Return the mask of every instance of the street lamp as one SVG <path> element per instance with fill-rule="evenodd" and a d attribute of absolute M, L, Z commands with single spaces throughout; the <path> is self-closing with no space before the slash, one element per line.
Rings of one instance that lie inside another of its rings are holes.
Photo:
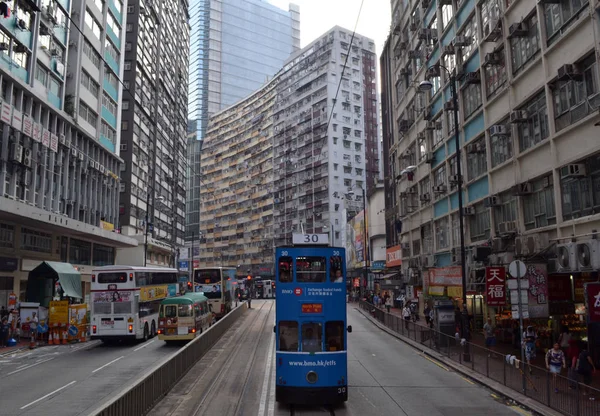
<path fill-rule="evenodd" d="M 368 271 L 369 253 L 368 246 L 367 223 L 367 215 L 366 196 L 366 192 L 365 187 L 361 188 L 362 192 L 363 204 L 363 226 L 364 248 L 364 256 L 365 262 L 364 266 L 365 282 L 368 282 Z M 353 190 L 348 193 L 350 195 L 354 195 L 355 193 Z M 363 291 L 361 285 L 361 292 Z"/>
<path fill-rule="evenodd" d="M 144 267 L 146 267 L 147 263 L 148 240 L 149 222 L 150 197 L 150 195 L 154 192 L 151 188 L 147 195 L 146 204 L 145 227 L 145 233 L 144 256 Z M 157 197 L 159 198 L 155 198 L 155 201 L 163 202 L 166 199 L 162 196 Z"/>
<path fill-rule="evenodd" d="M 466 257 L 464 235 L 464 221 L 463 204 L 461 163 L 460 142 L 458 123 L 458 100 L 456 88 L 457 76 L 444 66 L 437 64 L 427 70 L 436 67 L 445 70 L 448 75 L 450 83 L 454 121 L 455 151 L 456 158 L 457 176 L 459 224 L 461 267 L 463 312 L 462 313 L 462 337 L 468 341 L 470 337 L 467 306 L 467 298 L 466 291 L 467 287 L 466 280 Z M 419 90 L 424 91 L 430 91 L 433 87 L 433 83 L 427 79 L 419 83 Z M 469 347 L 467 342 L 464 357 L 467 362 L 470 359 L 467 347 Z"/>

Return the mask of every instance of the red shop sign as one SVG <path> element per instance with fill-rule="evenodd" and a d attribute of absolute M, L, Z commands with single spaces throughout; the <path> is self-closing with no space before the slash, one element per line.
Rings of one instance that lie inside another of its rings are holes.
<path fill-rule="evenodd" d="M 504 267 L 486 267 L 486 300 L 488 306 L 504 306 L 506 303 L 506 271 Z"/>

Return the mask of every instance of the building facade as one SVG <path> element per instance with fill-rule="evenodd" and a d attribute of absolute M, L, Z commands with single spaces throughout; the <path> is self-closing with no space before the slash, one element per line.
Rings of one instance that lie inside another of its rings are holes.
<path fill-rule="evenodd" d="M 402 269 L 406 281 L 417 285 L 428 284 L 422 277 L 429 271 L 460 264 L 457 174 L 462 175 L 464 202 L 465 235 L 468 264 L 468 289 L 478 294 L 485 293 L 484 266 L 507 265 L 516 257 L 543 266 L 549 289 L 539 301 L 547 305 L 550 315 L 558 315 L 553 283 L 570 276 L 575 288 L 567 297 L 572 301 L 582 297 L 582 281 L 600 270 L 597 255 L 596 233 L 600 226 L 600 218 L 596 212 L 600 201 L 594 186 L 599 174 L 600 146 L 596 139 L 600 133 L 600 76 L 597 62 L 599 31 L 598 2 L 565 3 L 486 0 L 481 2 L 427 1 L 418 2 L 392 2 L 393 25 L 381 62 L 382 67 L 386 190 L 387 244 L 391 246 L 400 243 L 402 250 Z M 451 77 L 444 68 L 457 77 L 459 124 L 455 127 L 449 85 Z M 459 129 L 463 172 L 456 171 L 454 128 Z M 420 92 L 418 85 L 426 76 L 433 84 L 432 91 Z M 566 309 L 575 314 L 573 303 Z"/>
<path fill-rule="evenodd" d="M 124 260 L 143 265 L 144 253 L 137 253 L 148 240 L 147 264 L 175 267 L 180 247 L 184 245 L 186 190 L 186 166 L 183 162 L 187 157 L 187 84 L 189 32 L 187 1 L 181 0 L 149 1 L 140 0 L 128 2 L 124 67 L 124 86 L 120 152 L 126 166 L 122 172 L 121 195 L 119 208 L 121 232 L 136 239 L 140 244 L 135 253 L 125 250 L 120 254 Z"/>
<path fill-rule="evenodd" d="M 8 294 L 14 292 L 24 301 L 28 273 L 45 260 L 71 263 L 81 271 L 84 295 L 89 292 L 90 273 L 93 266 L 114 264 L 116 247 L 135 247 L 136 241 L 117 233 L 119 191 L 122 160 L 118 157 L 122 69 L 126 16 L 119 0 L 76 2 L 43 0 L 39 2 L 24 1 L 6 3 L 10 10 L 18 2 L 18 9 L 0 17 L 0 66 L 2 110 L 0 119 L 0 182 L 2 189 L 0 196 L 0 305 L 6 305 Z"/>
<path fill-rule="evenodd" d="M 200 189 L 203 181 L 207 183 L 200 173 L 200 164 L 202 143 L 210 116 L 247 97 L 260 88 L 278 71 L 289 56 L 300 48 L 299 11 L 297 6 L 290 4 L 288 12 L 261 0 L 247 0 L 242 2 L 234 0 L 191 0 L 190 8 L 191 39 L 190 43 L 188 131 L 190 135 L 188 143 L 189 162 L 188 191 L 186 210 L 186 254 L 191 257 L 191 242 L 198 238 L 200 217 Z"/>
<path fill-rule="evenodd" d="M 279 78 L 277 100 L 274 118 L 275 149 L 274 182 L 274 201 L 275 245 L 291 244 L 293 232 L 330 232 L 334 241 L 342 247 L 346 244 L 345 222 L 364 208 L 363 190 L 367 190 L 367 181 L 373 184 L 378 174 L 378 106 L 375 47 L 372 40 L 336 26 L 290 58 Z"/>

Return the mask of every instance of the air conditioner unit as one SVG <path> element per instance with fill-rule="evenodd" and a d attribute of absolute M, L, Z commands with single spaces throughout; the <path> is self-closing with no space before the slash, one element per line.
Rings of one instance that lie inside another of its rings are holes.
<path fill-rule="evenodd" d="M 477 84 L 481 82 L 480 73 L 479 71 L 475 71 L 473 72 L 467 72 L 465 76 L 465 82 L 468 84 Z"/>
<path fill-rule="evenodd" d="M 509 130 L 506 125 L 494 125 L 489 128 L 490 136 L 495 137 L 493 136 L 507 135 L 509 134 Z"/>
<path fill-rule="evenodd" d="M 509 234 L 516 233 L 517 225 L 516 221 L 505 221 L 507 222 L 502 222 L 498 224 L 498 231 L 500 235 L 504 235 Z"/>
<path fill-rule="evenodd" d="M 66 136 L 64 134 L 60 134 L 59 137 L 59 142 L 63 145 L 67 144 L 66 143 Z"/>
<path fill-rule="evenodd" d="M 512 111 L 510 114 L 510 122 L 513 123 L 518 123 L 527 121 L 528 115 L 527 117 L 527 112 L 523 110 L 518 110 L 516 111 Z"/>
<path fill-rule="evenodd" d="M 578 69 L 576 65 L 570 64 L 565 64 L 558 69 L 558 81 L 567 81 L 571 80 L 576 81 L 581 81 L 583 78 L 583 74 Z"/>
<path fill-rule="evenodd" d="M 600 266 L 600 240 L 593 239 L 586 242 L 577 243 L 575 251 L 576 251 L 577 264 L 579 270 L 597 270 Z"/>
<path fill-rule="evenodd" d="M 89 168 L 93 169 L 94 167 L 94 161 L 90 159 L 89 162 Z"/>
<path fill-rule="evenodd" d="M 435 130 L 436 128 L 436 122 L 431 121 L 427 121 L 426 124 L 425 129 L 428 130 Z"/>
<path fill-rule="evenodd" d="M 23 146 L 17 143 L 13 143 L 11 144 L 10 155 L 10 160 L 14 162 L 21 163 L 23 158 Z"/>
<path fill-rule="evenodd" d="M 102 165 L 100 165 L 99 169 L 101 174 L 104 174 L 105 172 L 105 167 Z"/>
<path fill-rule="evenodd" d="M 463 210 L 463 215 L 468 216 L 476 215 L 475 214 L 475 208 L 472 206 L 468 206 L 470 207 L 464 207 Z"/>
<path fill-rule="evenodd" d="M 402 243 L 401 245 L 401 249 L 404 250 L 410 250 L 410 243 Z"/>
<path fill-rule="evenodd" d="M 494 65 L 498 65 L 502 64 L 503 59 L 502 58 L 502 53 L 500 52 L 490 52 L 485 55 L 484 61 L 484 65 L 489 66 Z"/>
<path fill-rule="evenodd" d="M 450 101 L 445 102 L 443 107 L 444 111 L 454 111 L 454 105 L 452 100 Z"/>
<path fill-rule="evenodd" d="M 577 260 L 576 243 L 557 244 L 557 252 L 556 265 L 557 271 L 572 271 L 577 270 L 578 266 Z"/>
<path fill-rule="evenodd" d="M 418 39 L 425 40 L 426 40 L 430 37 L 431 33 L 430 29 L 424 28 L 422 29 L 420 29 L 418 33 Z M 425 0 L 423 1 L 428 1 L 426 0 Z"/>
<path fill-rule="evenodd" d="M 472 37 L 462 36 L 456 36 L 453 41 L 453 46 L 456 47 L 463 47 L 471 45 L 472 41 Z"/>
<path fill-rule="evenodd" d="M 442 51 L 444 55 L 454 55 L 455 53 L 455 49 L 454 45 L 451 44 L 443 46 L 443 51 Z"/>
<path fill-rule="evenodd" d="M 488 207 L 494 207 L 500 205 L 500 199 L 498 196 L 494 195 L 490 196 L 485 199 L 485 206 Z"/>
<path fill-rule="evenodd" d="M 32 164 L 32 150 L 29 148 L 25 148 L 23 151 L 23 155 L 22 164 L 27 167 L 31 168 Z"/>
<path fill-rule="evenodd" d="M 9 49 L 9 44 L 5 42 L 0 42 L 0 51 L 4 51 Z"/>
<path fill-rule="evenodd" d="M 420 260 L 421 264 L 422 267 L 427 268 L 433 267 L 435 264 L 435 259 L 433 255 L 422 255 Z"/>
<path fill-rule="evenodd" d="M 452 184 L 458 184 L 459 180 L 459 175 L 452 175 L 450 176 L 449 177 L 449 182 Z"/>
<path fill-rule="evenodd" d="M 533 192 L 533 188 L 531 183 L 529 182 L 523 182 L 525 183 L 520 183 L 516 185 L 516 195 L 520 195 L 520 196 L 524 195 L 528 195 L 532 193 Z"/>
<path fill-rule="evenodd" d="M 585 164 L 570 164 L 560 168 L 560 173 L 561 179 L 563 179 L 586 176 L 586 169 Z"/>
<path fill-rule="evenodd" d="M 525 22 L 521 22 L 519 23 L 515 23 L 510 25 L 509 30 L 509 38 L 518 37 L 525 37 L 528 35 L 529 31 L 526 23 Z"/>
<path fill-rule="evenodd" d="M 71 148 L 71 154 L 73 157 L 77 157 L 78 153 L 76 148 Z"/>
<path fill-rule="evenodd" d="M 79 152 L 78 157 L 80 161 L 84 161 L 84 156 L 83 152 Z"/>
<path fill-rule="evenodd" d="M 431 198 L 429 193 L 425 193 L 420 195 L 420 201 L 422 202 L 426 202 L 430 201 Z"/>
<path fill-rule="evenodd" d="M 440 185 L 438 186 L 434 186 L 433 188 L 433 192 L 437 194 L 447 193 L 447 189 L 446 185 Z"/>
<path fill-rule="evenodd" d="M 418 133 L 417 134 L 417 140 L 421 140 L 425 139 L 425 134 L 424 132 L 420 132 Z"/>
<path fill-rule="evenodd" d="M 433 163 L 435 161 L 435 157 L 433 153 L 434 152 L 427 152 L 425 155 L 425 162 L 429 164 Z"/>

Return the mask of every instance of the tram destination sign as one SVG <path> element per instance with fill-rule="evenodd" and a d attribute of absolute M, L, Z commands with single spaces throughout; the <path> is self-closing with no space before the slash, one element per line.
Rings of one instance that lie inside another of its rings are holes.
<path fill-rule="evenodd" d="M 293 234 L 293 245 L 329 245 L 329 234 Z"/>
<path fill-rule="evenodd" d="M 315 313 L 319 314 L 323 312 L 323 305 L 320 303 L 303 303 L 301 307 L 302 313 Z"/>

